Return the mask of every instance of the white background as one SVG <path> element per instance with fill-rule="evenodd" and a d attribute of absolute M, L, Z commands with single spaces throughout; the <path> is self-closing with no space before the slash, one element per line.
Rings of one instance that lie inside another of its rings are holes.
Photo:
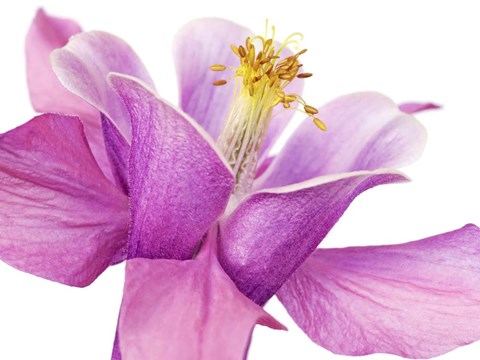
<path fill-rule="evenodd" d="M 424 155 L 416 164 L 403 169 L 414 181 L 408 184 L 383 186 L 369 191 L 356 200 L 322 245 L 328 247 L 396 243 L 417 239 L 457 228 L 468 222 L 480 223 L 479 158 L 480 150 L 479 132 L 480 58 L 479 51 L 480 23 L 474 1 L 317 1 L 315 7 L 299 1 L 182 1 L 63 1 L 39 1 L 3 2 L 0 6 L 0 112 L 0 131 L 5 131 L 30 119 L 34 114 L 29 104 L 25 79 L 23 42 L 28 27 L 37 7 L 42 6 L 52 14 L 76 19 L 87 30 L 97 29 L 112 32 L 128 41 L 142 58 L 156 82 L 161 95 L 176 103 L 177 98 L 174 67 L 171 55 L 172 39 L 178 27 L 197 16 L 219 16 L 234 20 L 262 34 L 267 16 L 283 37 L 298 30 L 306 36 L 303 45 L 310 50 L 303 58 L 304 64 L 315 76 L 306 82 L 305 99 L 313 105 L 319 105 L 342 94 L 363 90 L 375 90 L 386 94 L 398 102 L 409 100 L 434 101 L 444 105 L 444 110 L 421 114 L 419 118 L 429 130 L 429 142 Z M 110 268 L 92 285 L 85 289 L 70 288 L 22 273 L 0 262 L 0 360 L 43 359 L 109 359 L 122 291 L 123 265 Z M 290 328 L 288 333 L 259 328 L 255 333 L 249 359 L 343 359 L 313 344 L 293 323 L 279 304 L 273 300 L 266 309 Z M 444 355 L 438 359 L 479 359 L 480 342 Z M 373 355 L 366 359 L 395 359 L 387 355 Z"/>

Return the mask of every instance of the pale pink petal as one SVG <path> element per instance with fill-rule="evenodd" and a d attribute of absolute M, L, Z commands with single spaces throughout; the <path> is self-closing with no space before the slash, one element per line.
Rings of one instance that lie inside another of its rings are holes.
<path fill-rule="evenodd" d="M 83 126 L 77 118 L 48 114 L 35 118 L 26 124 L 0 136 L 0 206 L 6 210 L 0 217 L 0 258 L 7 263 L 23 271 L 52 280 L 74 286 L 87 286 L 115 259 L 125 256 L 129 217 L 128 210 L 128 199 L 105 178 L 94 159 L 83 134 Z"/>
<path fill-rule="evenodd" d="M 310 119 L 305 120 L 289 139 L 284 147 L 268 168 L 256 182 L 255 187 L 260 188 L 281 186 L 295 183 L 323 175 L 364 170 L 373 170 L 383 168 L 394 168 L 406 165 L 416 160 L 422 152 L 426 141 L 426 132 L 423 126 L 413 117 L 400 111 L 397 105 L 383 95 L 376 93 L 357 93 L 338 98 L 319 109 L 318 117 L 326 123 L 328 128 L 326 132 L 319 130 Z"/>
<path fill-rule="evenodd" d="M 347 248 L 343 249 L 318 249 L 284 285 L 277 295 L 295 321 L 313 341 L 335 353 L 351 355 L 363 355 L 373 353 L 389 353 L 412 358 L 430 358 L 480 339 L 480 231 L 475 225 L 468 225 L 461 229 L 414 242 L 397 245 Z"/>
<path fill-rule="evenodd" d="M 112 86 L 122 99 L 131 115 L 133 134 L 129 170 L 132 223 L 129 246 L 129 258 L 140 257 L 178 259 L 188 259 L 192 257 L 201 239 L 216 220 L 223 214 L 234 186 L 233 174 L 213 142 L 199 125 L 158 97 L 137 79 L 117 74 L 111 74 L 109 78 Z"/>
<path fill-rule="evenodd" d="M 404 112 L 407 113 L 412 114 L 428 110 L 433 110 L 438 109 L 441 107 L 440 106 L 434 103 L 425 103 L 412 102 L 408 103 L 403 103 L 399 105 L 399 109 Z"/>
<path fill-rule="evenodd" d="M 310 182 L 279 189 L 272 189 L 254 194 L 244 200 L 222 225 L 221 238 L 219 245 L 219 260 L 227 273 L 243 293 L 258 304 L 263 305 L 282 285 L 288 278 L 312 253 L 345 211 L 356 196 L 364 191 L 377 185 L 405 181 L 405 177 L 400 173 L 393 171 L 347 173 L 341 176 L 320 178 Z"/>
<path fill-rule="evenodd" d="M 227 20 L 214 18 L 208 18 L 194 20 L 187 24 L 179 31 L 174 40 L 174 57 L 179 82 L 180 94 L 180 107 L 194 119 L 216 140 L 226 119 L 234 91 L 235 85 L 233 79 L 224 86 L 212 86 L 213 81 L 221 79 L 227 79 L 232 75 L 232 71 L 216 72 L 210 70 L 210 66 L 214 64 L 220 64 L 237 67 L 239 60 L 230 48 L 231 45 L 244 43 L 246 38 L 252 35 L 251 31 L 233 22 Z"/>
<path fill-rule="evenodd" d="M 100 123 L 100 113 L 83 100 L 68 91 L 59 81 L 53 71 L 50 62 L 50 55 L 53 50 L 64 46 L 72 35 L 81 32 L 80 26 L 73 21 L 49 16 L 41 9 L 37 11 L 26 38 L 26 59 L 28 87 L 32 104 L 35 110 L 41 112 L 54 112 L 79 116 L 84 124 L 87 137 L 91 149 L 101 169 L 109 179 L 113 179 L 105 150 Z"/>
<path fill-rule="evenodd" d="M 49 55 L 53 50 L 64 46 L 72 35 L 81 32 L 80 26 L 73 21 L 54 17 L 47 15 L 43 9 L 39 9 L 31 25 L 26 38 L 26 50 L 27 76 L 31 101 L 36 111 L 43 112 L 54 112 L 79 115 L 87 114 L 90 116 L 98 116 L 96 111 L 90 106 L 64 88 L 58 80 L 51 67 Z"/>
<path fill-rule="evenodd" d="M 127 261 L 126 279 L 119 323 L 118 337 L 122 360 L 174 359 L 179 360 L 244 360 L 252 331 L 256 323 L 276 329 L 285 329 L 260 307 L 241 294 L 219 264 L 212 249 L 204 248 L 196 259 L 188 261 L 136 259 Z"/>
<path fill-rule="evenodd" d="M 72 37 L 66 46 L 53 52 L 51 58 L 53 68 L 59 79 L 65 87 L 94 106 L 100 112 L 104 114 L 113 122 L 129 142 L 131 138 L 131 127 L 129 115 L 122 101 L 107 83 L 107 74 L 112 71 L 137 77 L 153 88 L 153 83 L 143 64 L 131 47 L 118 37 L 104 32 L 93 31 L 78 34 Z"/>

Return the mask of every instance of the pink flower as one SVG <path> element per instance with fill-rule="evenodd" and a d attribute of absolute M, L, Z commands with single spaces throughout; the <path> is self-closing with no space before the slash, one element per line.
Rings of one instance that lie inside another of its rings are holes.
<path fill-rule="evenodd" d="M 376 185 L 407 180 L 403 174 L 391 169 L 413 162 L 423 150 L 426 130 L 410 115 L 402 111 L 389 99 L 377 93 L 358 93 L 342 97 L 318 109 L 318 117 L 328 123 L 329 131 L 324 137 L 310 120 L 303 122 L 276 157 L 268 158 L 269 150 L 289 120 L 289 111 L 282 112 L 270 122 L 272 105 L 258 100 L 260 134 L 250 149 L 245 128 L 253 105 L 236 93 L 233 80 L 223 87 L 212 87 L 219 74 L 207 70 L 212 63 L 236 67 L 239 59 L 228 47 L 244 42 L 251 32 L 233 23 L 217 19 L 197 20 L 185 26 L 176 38 L 175 55 L 181 90 L 180 111 L 157 96 L 152 80 L 131 47 L 111 34 L 96 32 L 79 33 L 51 56 L 54 72 L 70 93 L 58 83 L 47 59 L 51 51 L 62 46 L 81 29 L 74 22 L 53 18 L 39 11 L 27 38 L 28 71 L 32 103 L 38 111 L 78 115 L 80 119 L 47 113 L 0 137 L 0 203 L 9 204 L 8 212 L 0 215 L 0 256 L 4 261 L 24 271 L 70 285 L 85 286 L 92 282 L 107 266 L 129 258 L 114 359 L 196 358 L 243 359 L 253 326 L 258 322 L 274 328 L 283 328 L 259 307 L 276 293 L 296 322 L 315 342 L 335 352 L 354 355 L 386 352 L 408 357 L 431 357 L 478 339 L 480 311 L 480 230 L 472 226 L 403 245 L 323 250 L 315 249 L 357 195 Z M 431 106 L 408 104 L 402 110 L 410 112 Z M 236 151 L 236 125 L 245 151 Z M 287 92 L 299 94 L 298 81 L 291 81 Z M 222 129 L 226 117 L 233 127 Z M 235 111 L 229 115 L 231 97 Z M 257 89 L 246 89 L 253 98 Z M 224 149 L 233 144 L 233 153 Z M 234 129 L 234 137 L 224 131 Z"/>

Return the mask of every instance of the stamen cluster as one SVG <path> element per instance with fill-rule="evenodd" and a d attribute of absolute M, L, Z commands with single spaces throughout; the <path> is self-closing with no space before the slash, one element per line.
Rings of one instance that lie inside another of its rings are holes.
<path fill-rule="evenodd" d="M 292 41 L 292 37 L 300 34 L 293 34 L 283 42 L 279 49 L 275 51 L 272 38 L 265 39 L 264 37 L 256 36 L 253 38 L 248 37 L 245 42 L 245 45 L 231 46 L 231 50 L 237 55 L 240 61 L 239 67 L 231 69 L 235 72 L 234 77 L 241 78 L 242 87 L 248 96 L 255 98 L 265 106 L 274 108 L 273 107 L 281 103 L 285 109 L 290 109 L 295 102 L 302 105 L 303 110 L 296 109 L 305 113 L 312 118 L 315 124 L 322 130 L 326 130 L 325 124 L 315 116 L 318 112 L 316 108 L 307 104 L 299 95 L 292 93 L 285 93 L 284 90 L 288 84 L 296 78 L 303 79 L 313 76 L 311 73 L 299 73 L 300 68 L 303 66 L 299 61 L 299 57 L 307 51 L 307 49 L 302 50 L 293 55 L 278 61 L 280 52 Z M 216 64 L 209 68 L 214 71 L 223 71 L 227 69 L 226 65 Z M 257 53 L 253 42 L 259 40 L 263 48 Z M 214 82 L 213 85 L 218 86 L 227 84 L 228 80 L 222 79 Z"/>

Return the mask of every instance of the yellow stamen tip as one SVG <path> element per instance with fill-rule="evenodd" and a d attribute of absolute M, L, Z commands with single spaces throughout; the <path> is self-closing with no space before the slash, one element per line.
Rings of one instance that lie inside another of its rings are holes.
<path fill-rule="evenodd" d="M 239 46 L 238 48 L 238 52 L 241 57 L 244 58 L 247 54 L 247 53 L 244 47 L 243 46 Z"/>
<path fill-rule="evenodd" d="M 312 76 L 314 74 L 308 73 L 302 73 L 300 74 L 299 75 L 298 73 L 297 78 L 308 78 Z"/>
<path fill-rule="evenodd" d="M 225 80 L 218 80 L 212 83 L 215 86 L 221 86 L 227 84 L 227 81 Z"/>
<path fill-rule="evenodd" d="M 217 64 L 213 64 L 215 65 L 211 65 L 210 68 L 213 71 L 222 71 L 226 70 L 226 66 L 225 65 Z"/>
<path fill-rule="evenodd" d="M 318 113 L 318 110 L 315 108 L 309 105 L 305 105 L 304 108 L 305 112 L 306 112 L 310 115 L 314 115 Z"/>
<path fill-rule="evenodd" d="M 321 130 L 326 132 L 327 128 L 325 124 L 319 119 L 315 117 L 313 119 L 314 124 Z"/>

